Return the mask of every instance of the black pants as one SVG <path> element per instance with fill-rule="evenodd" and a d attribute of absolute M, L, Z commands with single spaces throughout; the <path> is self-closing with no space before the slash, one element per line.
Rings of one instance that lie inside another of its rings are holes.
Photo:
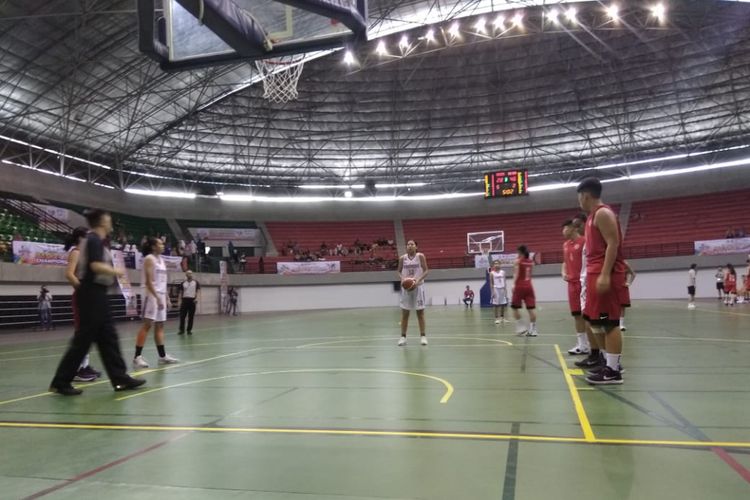
<path fill-rule="evenodd" d="M 80 328 L 71 341 L 68 349 L 60 362 L 51 384 L 54 387 L 64 387 L 70 385 L 92 343 L 96 343 L 110 382 L 114 386 L 121 384 L 129 380 L 125 363 L 122 356 L 118 337 L 112 319 L 105 289 L 98 290 L 92 288 L 98 286 L 94 285 L 90 287 L 81 288 L 76 294 L 74 300 L 77 300 L 80 318 Z"/>
<path fill-rule="evenodd" d="M 464 298 L 463 301 L 466 306 L 473 306 L 473 298 Z"/>
<path fill-rule="evenodd" d="M 196 310 L 196 304 L 195 299 L 191 298 L 183 298 L 181 303 L 180 312 L 180 319 L 179 332 L 185 332 L 185 322 L 186 316 L 188 319 L 187 331 L 192 333 L 195 312 Z"/>

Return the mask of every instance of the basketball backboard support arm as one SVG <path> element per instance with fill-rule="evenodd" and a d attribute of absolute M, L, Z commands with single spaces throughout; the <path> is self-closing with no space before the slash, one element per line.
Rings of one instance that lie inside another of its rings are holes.
<path fill-rule="evenodd" d="M 173 60 L 168 38 L 158 29 L 164 21 L 161 17 L 157 18 L 154 0 L 138 0 L 139 48 L 141 52 L 159 63 L 163 71 L 177 71 L 277 57 L 302 53 L 335 49 L 366 38 L 367 28 L 367 0 L 356 0 L 356 9 L 343 3 L 332 0 L 277 0 L 279 4 L 293 6 L 341 23 L 351 30 L 349 33 L 273 43 L 261 25 L 231 0 L 174 0 L 231 48 L 230 52 L 207 54 L 182 60 Z"/>

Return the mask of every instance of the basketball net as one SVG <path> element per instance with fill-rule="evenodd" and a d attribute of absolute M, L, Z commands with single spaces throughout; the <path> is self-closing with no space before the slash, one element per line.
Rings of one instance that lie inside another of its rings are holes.
<path fill-rule="evenodd" d="M 263 97 L 268 100 L 277 103 L 285 103 L 298 98 L 298 92 L 297 87 L 304 65 L 304 57 L 299 55 L 292 55 L 269 59 L 264 59 L 256 60 L 255 63 L 263 81 L 264 91 Z"/>

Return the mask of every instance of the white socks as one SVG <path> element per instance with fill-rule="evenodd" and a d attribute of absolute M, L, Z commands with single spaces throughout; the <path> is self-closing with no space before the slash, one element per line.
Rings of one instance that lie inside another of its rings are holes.
<path fill-rule="evenodd" d="M 620 371 L 620 362 L 621 354 L 615 354 L 605 353 L 606 363 L 608 367 L 615 371 Z"/>
<path fill-rule="evenodd" d="M 80 366 L 81 369 L 85 368 L 89 366 L 90 359 L 89 354 L 86 354 Z"/>
<path fill-rule="evenodd" d="M 620 328 L 623 328 L 625 325 L 625 320 L 624 318 L 620 318 L 619 323 Z"/>
<path fill-rule="evenodd" d="M 585 332 L 581 333 L 576 333 L 577 339 L 577 347 L 590 350 L 590 346 L 589 343 L 588 338 Z"/>
<path fill-rule="evenodd" d="M 531 331 L 535 331 L 536 330 L 536 326 L 535 322 L 530 322 L 529 326 L 529 330 Z"/>

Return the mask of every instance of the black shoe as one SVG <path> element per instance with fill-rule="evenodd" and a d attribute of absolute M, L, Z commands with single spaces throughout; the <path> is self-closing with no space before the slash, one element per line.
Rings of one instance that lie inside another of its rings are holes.
<path fill-rule="evenodd" d="M 586 377 L 587 382 L 592 385 L 618 385 L 623 384 L 623 379 L 620 372 L 614 370 L 607 366 L 605 366 L 599 373 Z"/>
<path fill-rule="evenodd" d="M 66 386 L 50 386 L 49 391 L 65 396 L 71 396 L 82 395 L 83 391 L 74 387 L 71 384 Z"/>
<path fill-rule="evenodd" d="M 600 366 L 586 372 L 586 375 L 589 376 L 597 375 L 599 373 L 605 368 L 606 364 L 604 364 Z M 621 364 L 619 367 L 619 373 L 621 374 L 625 374 L 626 370 Z"/>
<path fill-rule="evenodd" d="M 592 353 L 586 358 L 580 361 L 574 362 L 575 366 L 585 369 L 593 369 L 604 365 L 605 363 L 600 354 L 594 354 Z"/>
<path fill-rule="evenodd" d="M 142 379 L 133 378 L 131 377 L 120 383 L 114 386 L 114 390 L 117 392 L 136 389 L 146 383 L 146 380 Z"/>
<path fill-rule="evenodd" d="M 190 335 L 192 335 L 192 331 L 188 331 L 187 334 L 188 335 L 192 336 Z"/>
<path fill-rule="evenodd" d="M 184 331 L 178 331 L 177 335 L 178 334 L 179 335 L 183 335 L 184 333 Z"/>

